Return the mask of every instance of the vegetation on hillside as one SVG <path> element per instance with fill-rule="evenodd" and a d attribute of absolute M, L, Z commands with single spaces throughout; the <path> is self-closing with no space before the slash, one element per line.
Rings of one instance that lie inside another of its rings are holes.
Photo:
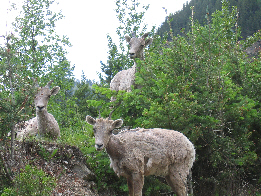
<path fill-rule="evenodd" d="M 53 84 L 61 87 L 60 93 L 49 101 L 48 110 L 56 117 L 61 129 L 61 137 L 57 142 L 63 144 L 68 144 L 77 146 L 87 158 L 87 163 L 95 174 L 98 190 L 108 187 L 113 188 L 121 195 L 127 195 L 127 184 L 124 178 L 118 178 L 109 166 L 109 158 L 105 152 L 97 152 L 94 147 L 93 129 L 84 121 L 87 114 L 97 117 L 100 110 L 102 117 L 107 117 L 111 110 L 111 105 L 118 105 L 112 116 L 113 119 L 122 118 L 125 126 L 150 128 L 157 127 L 177 130 L 183 133 L 194 143 L 197 155 L 193 170 L 194 195 L 260 195 L 261 175 L 261 132 L 260 127 L 261 109 L 260 100 L 261 66 L 260 55 L 253 57 L 247 56 L 245 49 L 250 46 L 261 38 L 261 33 L 256 29 L 248 32 L 254 35 L 244 34 L 246 26 L 240 26 L 241 15 L 237 15 L 240 9 L 227 1 L 205 1 L 193 0 L 188 4 L 184 6 L 184 12 L 180 11 L 174 14 L 185 20 L 193 12 L 190 8 L 193 2 L 195 14 L 181 29 L 173 29 L 173 22 L 181 21 L 170 17 L 162 27 L 166 28 L 159 36 L 153 28 L 149 34 L 154 38 L 153 44 L 145 51 L 145 61 L 138 61 L 138 69 L 135 82 L 139 88 L 133 88 L 132 92 L 111 92 L 108 87 L 111 80 L 116 73 L 131 66 L 133 62 L 129 59 L 124 34 L 130 34 L 134 30 L 138 36 L 147 31 L 146 26 L 140 26 L 148 6 L 141 7 L 137 1 L 120 0 L 116 1 L 116 12 L 121 25 L 117 30 L 120 40 L 119 46 L 108 36 L 109 55 L 107 63 L 102 63 L 103 76 L 100 84 L 93 84 L 83 75 L 81 82 L 74 80 L 72 73 L 73 68 L 67 60 L 64 45 L 71 46 L 67 38 L 61 38 L 55 34 L 55 22 L 63 17 L 60 13 L 51 12 L 51 7 L 54 2 L 47 0 L 26 0 L 24 4 L 23 11 L 14 24 L 15 34 L 6 36 L 6 45 L 0 48 L 0 118 L 0 151 L 10 138 L 6 135 L 18 122 L 32 118 L 34 114 L 33 100 L 34 88 L 33 78 L 38 79 L 39 84 L 44 84 L 51 79 L 55 79 Z M 169 192 L 169 188 L 161 178 L 149 177 L 145 179 L 144 195 L 158 195 Z M 4 164 L 0 155 L 0 192 L 12 190 L 12 182 L 6 178 L 2 178 Z M 24 171 L 25 176 L 27 171 L 35 173 L 45 177 L 45 175 L 28 166 Z M 117 96 L 117 101 L 113 103 L 109 102 L 112 95 Z M 251 1 L 253 6 L 258 8 L 260 1 Z M 201 1 L 204 11 L 200 12 L 197 7 Z M 208 11 L 203 7 L 208 4 Z M 214 6 L 221 6 L 217 11 Z M 240 0 L 239 3 L 249 2 Z"/>

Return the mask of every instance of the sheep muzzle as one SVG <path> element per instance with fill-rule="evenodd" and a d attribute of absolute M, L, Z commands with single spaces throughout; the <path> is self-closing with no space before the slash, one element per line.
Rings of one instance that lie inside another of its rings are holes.
<path fill-rule="evenodd" d="M 136 57 L 135 53 L 129 53 L 129 55 L 131 59 L 135 59 Z"/>
<path fill-rule="evenodd" d="M 95 146 L 96 150 L 101 151 L 103 149 L 104 145 L 102 144 L 95 144 Z"/>

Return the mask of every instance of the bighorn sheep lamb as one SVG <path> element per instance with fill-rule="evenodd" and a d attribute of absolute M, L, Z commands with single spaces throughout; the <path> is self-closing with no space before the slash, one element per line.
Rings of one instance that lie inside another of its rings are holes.
<path fill-rule="evenodd" d="M 114 120 L 110 120 L 110 117 L 106 119 L 101 118 L 95 119 L 87 115 L 86 120 L 89 124 L 93 125 L 93 129 L 95 137 L 95 146 L 97 150 L 101 150 L 105 148 L 110 157 L 111 165 L 110 165 L 118 176 L 126 177 L 130 196 L 142 196 L 142 190 L 144 182 L 144 176 L 153 175 L 160 175 L 165 177 L 167 182 L 178 196 L 183 196 L 187 195 L 186 185 L 187 177 L 195 159 L 195 150 L 193 145 L 186 136 L 179 132 L 172 130 L 162 129 L 158 128 L 150 129 L 139 128 L 131 130 L 125 130 L 116 135 L 112 134 L 113 128 L 119 128 L 123 123 L 122 119 Z"/>
<path fill-rule="evenodd" d="M 134 65 L 130 68 L 126 70 L 123 70 L 117 73 L 112 80 L 110 84 L 110 89 L 113 90 L 117 91 L 121 90 L 125 90 L 128 92 L 132 91 L 131 90 L 131 86 L 134 85 L 136 69 L 136 64 L 135 59 L 138 58 L 142 60 L 144 60 L 144 56 L 143 52 L 145 47 L 151 44 L 153 40 L 150 38 L 146 39 L 149 33 L 145 33 L 141 38 L 136 38 L 135 34 L 131 35 L 133 36 L 132 38 L 127 35 L 125 36 L 125 40 L 129 43 L 130 47 L 129 54 L 130 58 L 134 60 Z M 111 101 L 112 101 L 116 100 L 112 96 Z"/>
<path fill-rule="evenodd" d="M 36 117 L 31 119 L 28 121 L 24 122 L 23 128 L 18 128 L 16 125 L 17 131 L 17 139 L 22 139 L 23 137 L 27 137 L 31 135 L 35 135 L 37 134 L 45 136 L 47 136 L 53 139 L 57 139 L 60 135 L 60 131 L 59 126 L 53 115 L 47 112 L 47 107 L 48 101 L 52 95 L 56 95 L 59 91 L 60 87 L 56 86 L 51 89 L 50 88 L 51 85 L 53 81 L 51 79 L 45 87 L 40 87 L 37 89 L 37 93 L 35 96 L 34 100 L 36 111 Z"/>

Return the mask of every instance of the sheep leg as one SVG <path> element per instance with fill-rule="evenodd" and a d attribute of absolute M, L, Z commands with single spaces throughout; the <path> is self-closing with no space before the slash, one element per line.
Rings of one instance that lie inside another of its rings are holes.
<path fill-rule="evenodd" d="M 130 176 L 132 177 L 128 177 L 127 180 L 129 191 L 129 196 L 142 196 L 142 190 L 144 183 L 144 175 L 140 172 L 136 172 L 138 173 L 134 173 Z"/>
<path fill-rule="evenodd" d="M 132 176 L 129 176 L 127 179 L 127 183 L 129 192 L 129 196 L 134 196 L 134 189 Z"/>
<path fill-rule="evenodd" d="M 183 177 L 179 172 L 175 172 L 175 173 L 169 175 L 165 177 L 167 182 L 172 189 L 177 195 L 178 196 L 187 196 L 186 189 L 186 178 Z"/>
<path fill-rule="evenodd" d="M 170 176 L 169 175 L 165 177 L 166 180 L 168 184 L 175 193 L 176 193 L 175 186 L 173 182 L 172 184 L 172 180 Z"/>

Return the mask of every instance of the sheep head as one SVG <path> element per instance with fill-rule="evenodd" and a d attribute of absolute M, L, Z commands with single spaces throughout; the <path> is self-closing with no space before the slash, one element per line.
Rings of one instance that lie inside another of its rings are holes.
<path fill-rule="evenodd" d="M 123 122 L 121 119 L 115 120 L 111 120 L 108 118 L 104 119 L 102 118 L 94 119 L 94 118 L 90 116 L 86 116 L 86 121 L 91 125 L 93 125 L 93 129 L 95 138 L 95 146 L 96 150 L 101 150 L 104 148 L 106 148 L 110 138 L 112 134 L 112 131 L 116 128 L 118 128 L 122 126 Z"/>
<path fill-rule="evenodd" d="M 133 33 L 132 37 L 133 35 L 132 39 L 131 37 L 127 35 L 125 36 L 125 40 L 129 43 L 130 47 L 129 54 L 131 59 L 133 59 L 138 58 L 143 59 L 143 52 L 144 48 L 152 43 L 153 39 L 151 38 L 146 39 L 146 38 L 149 34 L 150 33 L 145 33 L 141 38 L 137 38 Z"/>
<path fill-rule="evenodd" d="M 44 87 L 39 87 L 37 90 L 37 94 L 35 96 L 34 101 L 37 113 L 38 112 L 48 111 L 47 110 L 47 105 L 49 100 L 52 95 L 56 95 L 59 92 L 60 88 L 61 87 L 56 86 L 51 89 L 50 90 L 50 86 L 53 81 L 52 80 L 48 82 L 48 84 Z"/>

